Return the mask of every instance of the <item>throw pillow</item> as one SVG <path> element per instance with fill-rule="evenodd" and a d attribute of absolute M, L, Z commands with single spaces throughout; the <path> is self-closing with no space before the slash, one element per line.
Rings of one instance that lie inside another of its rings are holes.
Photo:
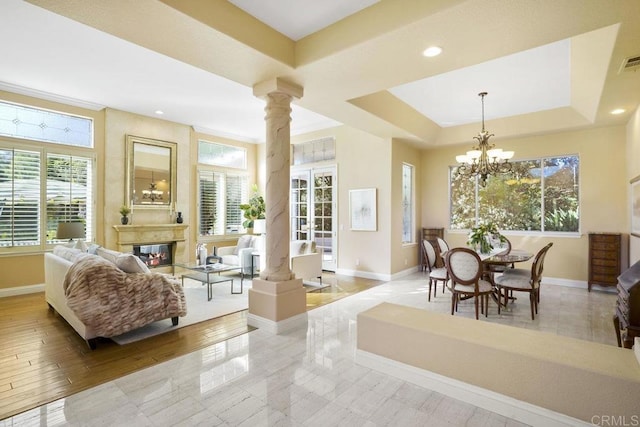
<path fill-rule="evenodd" d="M 297 241 L 292 241 L 290 244 L 290 256 L 294 256 L 304 254 L 307 246 L 307 245 L 306 241 L 300 240 L 295 240 Z"/>
<path fill-rule="evenodd" d="M 62 245 L 56 245 L 53 250 L 53 254 L 67 260 L 67 261 L 74 262 L 79 259 L 86 255 L 86 253 L 74 248 L 70 248 Z"/>
<path fill-rule="evenodd" d="M 107 249 L 103 247 L 100 247 L 96 249 L 96 255 L 98 255 L 114 264 L 116 264 L 117 257 L 121 254 L 120 252 L 112 250 Z"/>
<path fill-rule="evenodd" d="M 242 235 L 238 240 L 234 254 L 237 255 L 240 249 L 248 248 L 251 247 L 252 239 L 253 236 L 249 235 Z"/>
<path fill-rule="evenodd" d="M 132 254 L 128 253 L 124 253 L 119 255 L 116 259 L 115 263 L 118 268 L 127 273 L 150 273 L 149 268 L 136 256 Z"/>

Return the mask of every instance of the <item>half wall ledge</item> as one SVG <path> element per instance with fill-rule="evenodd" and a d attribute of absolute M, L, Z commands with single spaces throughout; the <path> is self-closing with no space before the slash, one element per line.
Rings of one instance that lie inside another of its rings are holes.
<path fill-rule="evenodd" d="M 387 303 L 383 303 L 358 314 L 356 363 L 360 364 L 531 425 L 557 426 L 566 425 L 590 425 L 601 417 L 614 416 L 629 420 L 638 419 L 640 412 L 637 399 L 640 394 L 640 366 L 631 350 L 530 330 L 426 311 L 422 309 Z"/>

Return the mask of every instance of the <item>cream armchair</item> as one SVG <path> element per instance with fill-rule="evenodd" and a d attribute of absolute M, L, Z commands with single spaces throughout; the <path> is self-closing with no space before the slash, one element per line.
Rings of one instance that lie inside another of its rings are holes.
<path fill-rule="evenodd" d="M 316 247 L 315 242 L 299 240 L 290 242 L 290 257 L 291 263 L 290 267 L 296 278 L 302 279 L 305 284 L 312 286 L 318 286 L 318 282 L 322 287 L 322 249 Z"/>
<path fill-rule="evenodd" d="M 246 275 L 253 275 L 259 267 L 258 263 L 254 263 L 253 267 L 253 271 L 251 270 L 252 264 L 253 253 L 262 253 L 264 245 L 262 236 L 244 235 L 239 238 L 236 246 L 217 247 L 215 255 L 207 258 L 216 258 L 223 264 L 242 267 L 241 268 L 242 273 Z"/>

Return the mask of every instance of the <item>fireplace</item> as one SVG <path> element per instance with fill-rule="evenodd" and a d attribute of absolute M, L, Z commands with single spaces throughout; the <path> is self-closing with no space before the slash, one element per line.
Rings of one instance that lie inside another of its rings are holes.
<path fill-rule="evenodd" d="M 189 261 L 186 249 L 188 245 L 185 234 L 188 227 L 188 224 L 129 224 L 127 225 L 114 225 L 113 227 L 116 232 L 116 238 L 115 245 L 117 250 L 121 252 L 129 252 L 134 253 L 134 246 L 145 247 L 152 246 L 151 250 L 139 250 L 140 253 L 152 253 L 156 254 L 161 251 L 154 250 L 153 247 L 159 245 L 169 245 L 170 247 L 166 249 L 164 258 L 157 261 L 152 261 L 150 267 L 159 268 L 164 272 L 172 272 L 171 265 L 175 263 L 184 263 Z"/>
<path fill-rule="evenodd" d="M 154 244 L 137 245 L 133 245 L 133 253 L 143 261 L 148 267 L 152 268 L 164 266 L 169 266 L 173 264 L 172 256 L 173 248 L 173 243 L 152 243 Z"/>

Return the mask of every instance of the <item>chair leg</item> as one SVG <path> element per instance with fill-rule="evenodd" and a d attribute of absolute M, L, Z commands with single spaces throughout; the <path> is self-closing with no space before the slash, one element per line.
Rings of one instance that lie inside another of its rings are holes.
<path fill-rule="evenodd" d="M 485 297 L 485 317 L 488 317 L 488 313 L 489 299 L 489 294 L 485 294 L 484 299 Z"/>
<path fill-rule="evenodd" d="M 479 305 L 478 301 L 479 297 L 476 295 L 474 299 L 475 307 L 475 312 L 476 320 L 480 319 L 479 318 Z"/>
<path fill-rule="evenodd" d="M 498 313 L 500 316 L 501 312 L 501 306 L 502 292 L 502 288 L 498 287 L 497 289 L 496 287 L 497 297 Z"/>
<path fill-rule="evenodd" d="M 431 295 L 432 284 L 432 280 L 430 279 L 429 278 L 428 291 L 428 301 L 430 301 Z"/>
<path fill-rule="evenodd" d="M 457 311 L 456 294 L 457 293 L 452 293 L 451 300 L 451 315 L 454 315 L 454 307 Z"/>
<path fill-rule="evenodd" d="M 530 295 L 530 303 L 531 317 L 533 321 L 534 319 L 534 309 L 536 297 L 534 292 L 531 292 Z"/>

